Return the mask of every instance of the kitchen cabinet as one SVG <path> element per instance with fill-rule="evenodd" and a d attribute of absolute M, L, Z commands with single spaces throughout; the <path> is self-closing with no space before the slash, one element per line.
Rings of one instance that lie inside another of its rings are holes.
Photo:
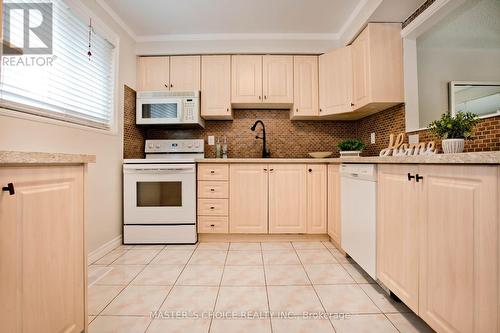
<path fill-rule="evenodd" d="M 231 72 L 232 72 L 231 87 L 231 99 L 232 103 L 262 103 L 262 55 L 233 55 L 231 58 L 232 63 Z"/>
<path fill-rule="evenodd" d="M 307 197 L 306 186 L 306 165 L 302 164 L 269 164 L 269 233 L 304 233 L 307 231 L 306 212 L 306 201 Z"/>
<path fill-rule="evenodd" d="M 159 57 L 139 57 L 137 71 L 138 91 L 159 91 L 163 90 L 180 91 L 199 91 L 201 86 L 200 82 L 201 78 L 201 64 L 200 56 L 163 56 Z"/>
<path fill-rule="evenodd" d="M 86 313 L 86 258 L 84 234 L 84 165 L 72 166 L 0 167 L 0 184 L 13 183 L 15 194 L 11 195 L 7 192 L 0 192 L 0 300 L 0 320 L 3 332 L 58 332 L 79 333 L 85 331 Z"/>
<path fill-rule="evenodd" d="M 228 233 L 229 199 L 229 168 L 227 164 L 213 163 L 215 164 L 202 164 L 198 165 L 197 176 L 197 224 L 199 233 Z"/>
<path fill-rule="evenodd" d="M 418 183 L 408 180 L 408 173 L 414 175 L 418 173 L 418 165 L 407 165 L 403 167 L 399 165 L 378 165 L 378 171 L 377 248 L 377 277 L 382 282 L 393 292 L 413 311 L 418 313 L 419 255 L 419 219 L 420 205 L 418 204 L 420 188 Z"/>
<path fill-rule="evenodd" d="M 328 224 L 327 228 L 328 234 L 337 247 L 340 248 L 341 246 L 341 230 L 340 207 L 340 166 L 337 164 L 329 164 L 327 168 L 327 214 Z"/>
<path fill-rule="evenodd" d="M 293 103 L 293 86 L 294 82 L 293 77 L 293 56 L 269 55 L 263 55 L 263 103 Z"/>
<path fill-rule="evenodd" d="M 230 169 L 230 220 L 229 233 L 268 233 L 268 166 L 265 164 L 231 164 Z"/>
<path fill-rule="evenodd" d="M 370 23 L 353 42 L 351 46 L 352 57 L 353 107 L 359 115 L 364 116 L 404 102 L 403 81 L 402 44 L 402 39 L 400 35 L 401 28 L 401 24 L 397 23 Z"/>
<path fill-rule="evenodd" d="M 456 166 L 422 165 L 419 170 L 423 177 L 421 206 L 422 210 L 420 256 L 419 315 L 432 327 L 439 332 L 498 332 L 498 294 L 499 290 L 498 269 L 498 208 L 499 200 L 498 191 L 497 168 L 492 166 Z"/>
<path fill-rule="evenodd" d="M 498 166 L 422 165 L 380 165 L 379 170 L 378 258 L 378 278 L 437 332 L 498 332 L 499 326 L 498 304 L 499 300 L 498 268 L 499 262 L 499 242 L 498 213 L 499 191 Z"/>
<path fill-rule="evenodd" d="M 232 119 L 231 100 L 231 55 L 209 55 L 201 57 L 201 66 L 202 70 L 201 77 L 201 116 L 206 119 L 214 119 L 223 120 Z"/>
<path fill-rule="evenodd" d="M 170 57 L 166 56 L 161 56 L 159 57 L 139 57 L 137 65 L 137 81 L 138 91 L 159 91 L 164 90 L 168 91 L 170 88 Z"/>
<path fill-rule="evenodd" d="M 170 90 L 177 91 L 199 91 L 201 87 L 200 83 L 201 77 L 201 60 L 200 56 L 170 56 Z"/>
<path fill-rule="evenodd" d="M 293 83 L 294 88 L 293 97 L 293 107 L 291 111 L 291 119 L 307 119 L 311 117 L 313 118 L 319 116 L 319 109 L 318 76 L 318 56 L 294 56 L 293 59 L 294 64 Z"/>
<path fill-rule="evenodd" d="M 306 220 L 307 226 L 307 234 L 323 234 L 327 233 L 327 165 L 323 164 L 311 164 L 313 165 L 307 165 L 306 187 L 307 186 L 306 200 L 307 204 L 306 208 L 307 216 Z"/>
<path fill-rule="evenodd" d="M 353 110 L 352 104 L 353 100 L 352 91 L 352 81 L 353 71 L 351 55 L 351 46 L 346 47 L 334 50 L 319 57 L 319 64 L 320 100 L 320 116 L 328 116 L 337 115 L 349 113 Z M 347 114 L 346 120 L 352 115 Z"/>

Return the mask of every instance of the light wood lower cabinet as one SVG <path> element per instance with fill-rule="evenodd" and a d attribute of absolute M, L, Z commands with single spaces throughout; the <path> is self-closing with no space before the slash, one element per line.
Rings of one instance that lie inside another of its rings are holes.
<path fill-rule="evenodd" d="M 499 193 L 498 166 L 404 165 L 391 166 L 379 165 L 378 244 L 378 277 L 387 286 L 434 329 L 439 332 L 499 332 L 499 327 L 499 217 L 498 213 Z M 417 184 L 414 178 L 408 179 L 408 174 L 422 177 Z"/>
<path fill-rule="evenodd" d="M 378 185 L 377 234 L 377 277 L 412 310 L 418 313 L 419 253 L 419 221 L 418 216 L 420 209 L 418 202 L 419 192 L 418 183 L 408 180 L 408 173 L 415 175 L 418 171 L 418 166 L 409 165 L 402 167 L 398 165 L 379 165 L 378 170 Z"/>
<path fill-rule="evenodd" d="M 327 233 L 327 165 L 323 164 L 314 164 L 312 165 L 307 165 L 307 176 L 306 180 L 307 182 L 306 202 L 307 204 L 306 208 L 307 216 L 306 220 L 307 226 L 307 233 L 312 234 L 323 234 Z"/>
<path fill-rule="evenodd" d="M 328 164 L 327 187 L 327 212 L 328 226 L 327 228 L 328 234 L 335 243 L 339 248 L 341 245 L 341 231 L 340 208 L 340 165 Z"/>
<path fill-rule="evenodd" d="M 84 166 L 10 167 L 0 167 L 0 183 L 2 187 L 9 183 L 14 183 L 15 194 L 10 196 L 8 192 L 0 192 L 0 320 L 2 332 L 53 332 L 80 333 L 85 329 L 86 259 L 84 248 Z"/>
<path fill-rule="evenodd" d="M 306 213 L 306 165 L 300 164 L 275 164 L 269 166 L 269 233 L 305 233 L 307 230 Z"/>
<path fill-rule="evenodd" d="M 230 164 L 230 222 L 229 233 L 268 233 L 267 215 L 268 197 L 268 168 L 266 164 Z"/>

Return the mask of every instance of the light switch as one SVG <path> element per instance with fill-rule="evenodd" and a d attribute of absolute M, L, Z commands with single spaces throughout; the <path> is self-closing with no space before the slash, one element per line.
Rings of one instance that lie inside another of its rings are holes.
<path fill-rule="evenodd" d="M 372 134 L 371 132 L 370 138 L 371 144 L 375 144 L 376 140 L 376 137 L 374 131 Z"/>
<path fill-rule="evenodd" d="M 213 146 L 215 144 L 215 140 L 214 136 L 208 136 L 208 145 Z"/>

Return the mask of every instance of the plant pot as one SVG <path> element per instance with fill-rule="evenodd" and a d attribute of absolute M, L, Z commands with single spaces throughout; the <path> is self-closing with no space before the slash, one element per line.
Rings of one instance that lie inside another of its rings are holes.
<path fill-rule="evenodd" d="M 362 151 L 340 151 L 340 156 L 341 158 L 350 157 L 359 157 L 361 152 Z"/>
<path fill-rule="evenodd" d="M 442 144 L 443 152 L 446 154 L 458 153 L 462 153 L 464 149 L 464 139 L 444 139 L 443 141 L 442 139 Z"/>

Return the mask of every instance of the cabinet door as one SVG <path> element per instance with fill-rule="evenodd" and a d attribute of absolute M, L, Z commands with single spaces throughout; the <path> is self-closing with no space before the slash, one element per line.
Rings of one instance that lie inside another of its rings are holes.
<path fill-rule="evenodd" d="M 408 173 L 415 175 L 418 171 L 418 166 L 410 165 L 378 165 L 377 228 L 377 277 L 413 311 L 418 313 L 419 245 L 419 223 L 418 214 L 420 209 L 418 203 L 419 197 L 418 184 L 414 181 L 408 181 Z"/>
<path fill-rule="evenodd" d="M 152 91 L 169 90 L 170 79 L 169 64 L 169 57 L 139 57 L 138 60 L 137 81 L 138 89 L 140 91 Z"/>
<path fill-rule="evenodd" d="M 353 102 L 355 108 L 360 108 L 369 103 L 370 101 L 370 89 L 369 91 L 370 73 L 369 34 L 369 30 L 367 27 L 355 40 L 352 44 L 352 60 L 353 82 Z"/>
<path fill-rule="evenodd" d="M 201 62 L 200 56 L 170 56 L 170 89 L 176 91 L 199 91 L 201 86 L 200 84 L 201 76 L 200 62 Z"/>
<path fill-rule="evenodd" d="M 304 233 L 307 231 L 306 214 L 306 165 L 302 164 L 277 164 L 273 165 L 269 165 L 269 233 Z"/>
<path fill-rule="evenodd" d="M 328 234 L 336 244 L 337 246 L 341 245 L 340 201 L 340 178 L 339 165 L 328 165 L 328 174 L 327 178 L 328 190 L 327 200 L 328 200 L 327 206 L 328 230 Z"/>
<path fill-rule="evenodd" d="M 419 315 L 433 328 L 439 332 L 498 332 L 498 214 L 499 197 L 498 193 L 497 166 L 437 166 L 425 165 L 420 167 L 420 172 L 423 176 L 423 188 L 422 205 L 423 209 L 420 264 L 420 298 Z"/>
<path fill-rule="evenodd" d="M 327 231 L 327 166 L 323 164 L 316 164 L 314 165 L 307 165 L 307 176 L 306 180 L 307 184 L 307 233 L 312 234 L 325 234 Z"/>
<path fill-rule="evenodd" d="M 264 55 L 263 58 L 263 101 L 269 103 L 293 103 L 293 56 Z"/>
<path fill-rule="evenodd" d="M 320 67 L 319 71 L 320 87 L 320 116 L 344 113 L 352 111 L 351 103 L 353 102 L 352 89 L 352 71 L 351 48 L 350 46 L 338 49 L 320 56 Z"/>
<path fill-rule="evenodd" d="M 294 100 L 294 109 L 291 117 L 300 116 L 319 116 L 318 71 L 318 56 L 294 56 L 294 94 L 293 92 Z"/>
<path fill-rule="evenodd" d="M 12 181 L 15 187 L 15 195 L 10 195 L 6 192 L 0 192 L 0 300 L 0 321 L 2 325 L 2 332 L 56 332 L 79 333 L 84 330 L 85 322 L 85 266 L 83 212 L 83 167 L 36 167 L 0 168 L 0 184 L 4 185 Z"/>
<path fill-rule="evenodd" d="M 207 119 L 232 119 L 231 106 L 231 56 L 227 55 L 222 55 L 220 56 L 202 56 L 201 95 L 201 116 Z"/>
<path fill-rule="evenodd" d="M 267 165 L 263 164 L 230 164 L 230 204 L 229 217 L 230 215 L 229 229 L 230 233 L 267 233 L 268 229 L 268 220 L 267 216 L 268 200 L 268 176 Z"/>
<path fill-rule="evenodd" d="M 262 56 L 258 55 L 232 55 L 232 78 L 231 82 L 232 90 L 232 95 L 231 97 L 232 103 L 258 103 L 262 102 Z"/>

